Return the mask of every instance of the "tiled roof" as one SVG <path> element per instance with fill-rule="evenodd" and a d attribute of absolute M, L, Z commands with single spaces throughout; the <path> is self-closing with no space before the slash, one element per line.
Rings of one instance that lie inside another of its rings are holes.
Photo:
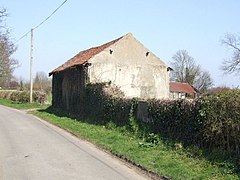
<path fill-rule="evenodd" d="M 94 56 L 101 52 L 108 47 L 114 44 L 118 41 L 124 37 L 125 36 L 123 36 L 119 38 L 109 42 L 100 46 L 91 48 L 80 52 L 72 58 L 66 62 L 62 65 L 50 72 L 49 75 L 50 76 L 55 73 L 58 72 L 62 71 L 71 67 L 84 64 L 85 63 Z"/>
<path fill-rule="evenodd" d="M 191 93 L 196 93 L 196 92 L 192 86 L 190 84 L 186 83 L 174 82 L 170 82 L 170 92 L 176 92 Z"/>

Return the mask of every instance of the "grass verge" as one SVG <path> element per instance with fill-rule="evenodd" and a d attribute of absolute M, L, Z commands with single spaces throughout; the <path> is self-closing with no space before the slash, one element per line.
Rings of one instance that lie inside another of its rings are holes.
<path fill-rule="evenodd" d="M 103 148 L 129 160 L 163 176 L 166 176 L 172 179 L 239 179 L 239 175 L 233 172 L 234 167 L 230 166 L 226 166 L 223 162 L 219 163 L 214 163 L 201 156 L 195 156 L 197 150 L 191 149 L 187 150 L 183 148 L 177 149 L 169 143 L 167 144 L 159 138 L 155 144 L 147 143 L 142 139 L 135 136 L 126 129 L 126 127 L 116 127 L 114 124 L 110 123 L 106 125 L 96 125 L 87 123 L 78 119 L 66 117 L 64 115 L 60 116 L 55 113 L 51 110 L 44 110 L 42 111 L 35 111 L 34 114 L 52 123 L 69 131 L 78 136 L 86 139 Z"/>
<path fill-rule="evenodd" d="M 16 103 L 6 100 L 0 100 L 0 104 L 21 109 L 43 108 L 42 110 L 34 111 L 33 114 L 47 121 L 71 132 L 77 136 L 84 138 L 105 149 L 121 157 L 127 158 L 129 160 L 163 176 L 169 177 L 172 179 L 222 179 L 239 179 L 240 174 L 236 172 L 236 168 L 234 164 L 229 164 L 223 161 L 217 161 L 213 156 L 208 154 L 209 159 L 204 155 L 198 155 L 201 154 L 200 150 L 192 148 L 184 149 L 186 148 L 176 148 L 174 143 L 164 141 L 157 137 L 157 143 L 147 143 L 141 138 L 136 137 L 134 134 L 129 132 L 126 127 L 117 127 L 112 123 L 101 125 L 90 124 L 79 119 L 66 117 L 64 114 L 60 115 L 51 109 L 44 109 L 48 106 L 44 106 L 35 104 L 22 104 Z"/>
<path fill-rule="evenodd" d="M 10 107 L 12 107 L 18 109 L 33 109 L 38 108 L 45 109 L 50 106 L 48 105 L 36 103 L 25 103 L 17 102 L 6 99 L 0 99 L 0 104 Z"/>

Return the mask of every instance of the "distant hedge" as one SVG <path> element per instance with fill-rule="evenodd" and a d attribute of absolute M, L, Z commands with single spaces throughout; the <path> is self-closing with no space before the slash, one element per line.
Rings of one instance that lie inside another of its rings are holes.
<path fill-rule="evenodd" d="M 4 99 L 8 99 L 13 101 L 22 102 L 20 103 L 25 103 L 29 102 L 30 98 L 29 98 L 30 96 L 30 92 L 28 91 L 24 91 L 8 90 L 0 90 L 0 98 Z M 46 102 L 47 98 L 46 94 L 38 91 L 33 91 L 33 102 L 42 103 Z"/>

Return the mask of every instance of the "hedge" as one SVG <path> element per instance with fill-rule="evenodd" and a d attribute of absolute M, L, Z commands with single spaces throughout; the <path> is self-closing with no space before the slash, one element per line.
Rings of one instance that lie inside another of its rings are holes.
<path fill-rule="evenodd" d="M 4 99 L 8 99 L 10 100 L 19 102 L 24 103 L 28 103 L 30 98 L 29 99 L 30 95 L 30 92 L 28 91 L 24 91 L 8 90 L 0 90 L 0 98 Z M 47 97 L 45 93 L 37 91 L 33 91 L 33 102 L 41 103 L 45 103 L 47 99 Z"/>
<path fill-rule="evenodd" d="M 148 131 L 158 134 L 161 134 L 161 136 L 181 141 L 188 145 L 198 142 L 199 138 L 199 130 L 201 126 L 201 121 L 197 118 L 199 118 L 198 114 L 199 106 L 196 102 L 191 102 L 184 100 L 169 101 L 165 100 L 148 100 L 148 111 L 151 121 L 147 123 L 144 123 L 144 126 L 148 127 Z"/>
<path fill-rule="evenodd" d="M 240 94 L 240 90 L 229 90 L 213 95 L 203 97 L 191 102 L 186 100 L 171 101 L 149 100 L 148 103 L 148 111 L 151 121 L 147 123 L 141 123 L 148 127 L 148 131 L 159 134 L 164 137 L 181 141 L 187 145 L 195 145 L 210 149 L 219 149 L 226 152 L 235 152 L 240 154 Z"/>
<path fill-rule="evenodd" d="M 153 133 L 165 138 L 179 141 L 187 145 L 196 145 L 200 147 L 212 149 L 218 149 L 227 152 L 235 152 L 240 154 L 240 100 L 240 90 L 230 90 L 199 98 L 193 101 L 183 100 L 157 100 L 153 99 L 143 102 L 136 99 L 126 99 L 117 97 L 107 93 L 104 90 L 107 84 L 101 83 L 99 84 L 88 84 L 85 88 L 83 95 L 80 99 L 76 100 L 76 104 L 72 105 L 71 112 L 79 115 L 92 123 L 105 124 L 112 122 L 119 126 L 125 126 L 130 127 L 130 130 L 137 131 L 144 136 L 144 134 L 149 134 Z M 144 103 L 146 104 L 146 109 L 138 108 Z"/>
<path fill-rule="evenodd" d="M 201 134 L 203 138 L 204 146 L 211 148 L 219 148 L 226 151 L 232 151 L 240 153 L 240 90 L 227 90 L 229 91 L 222 92 L 218 94 L 210 96 L 205 98 L 199 99 L 199 103 L 203 104 L 199 112 L 201 118 L 202 124 Z"/>
<path fill-rule="evenodd" d="M 120 98 L 116 96 L 113 96 L 107 93 L 104 89 L 106 85 L 105 83 L 101 83 L 97 84 L 88 84 L 85 88 L 85 92 L 82 98 L 81 99 L 78 103 L 77 107 L 80 107 L 77 109 L 72 108 L 75 114 L 76 113 L 80 114 L 86 118 L 96 123 L 105 124 L 109 122 L 112 122 L 120 126 L 122 126 L 128 124 L 130 111 L 132 106 L 136 101 L 133 99 L 126 99 Z"/>

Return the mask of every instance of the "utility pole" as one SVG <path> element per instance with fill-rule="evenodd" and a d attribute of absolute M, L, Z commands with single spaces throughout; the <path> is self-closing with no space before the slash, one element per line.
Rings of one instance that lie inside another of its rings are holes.
<path fill-rule="evenodd" d="M 32 103 L 32 96 L 33 86 L 32 71 L 33 56 L 33 29 L 31 29 L 31 40 L 30 55 L 30 103 Z"/>

